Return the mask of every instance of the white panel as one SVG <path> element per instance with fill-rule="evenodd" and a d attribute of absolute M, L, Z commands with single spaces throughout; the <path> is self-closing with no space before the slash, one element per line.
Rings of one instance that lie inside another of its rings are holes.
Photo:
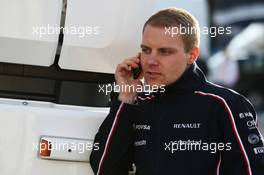
<path fill-rule="evenodd" d="M 0 32 L 0 62 L 4 62 L 13 63 L 35 65 L 46 66 L 50 66 L 54 61 L 55 54 L 58 40 L 58 36 L 59 32 L 54 31 L 59 28 L 60 22 L 61 13 L 62 5 L 62 0 L 0 0 L 0 25 L 1 23 Z"/>
<path fill-rule="evenodd" d="M 94 29 L 93 31 L 82 37 L 73 32 L 68 32 L 64 37 L 64 42 L 60 59 L 59 64 L 61 68 L 66 69 L 109 73 L 113 73 L 117 64 L 121 62 L 124 59 L 133 56 L 140 51 L 141 36 L 143 24 L 153 11 L 155 1 L 151 0 L 132 0 L 134 1 L 126 0 L 100 0 L 96 1 L 88 0 L 75 0 L 73 1 L 69 1 L 66 19 L 66 28 L 77 27 L 90 27 Z"/>
<path fill-rule="evenodd" d="M 60 68 L 67 69 L 108 73 L 112 73 L 115 71 L 116 65 L 124 59 L 135 55 L 139 51 L 139 47 L 141 40 L 142 27 L 147 18 L 158 9 L 173 6 L 184 8 L 188 10 L 196 16 L 202 26 L 208 26 L 208 22 L 207 5 L 205 0 L 192 0 L 192 2 L 181 0 L 169 0 L 171 1 L 153 0 L 135 0 L 131 1 L 127 0 L 114 0 L 110 1 L 106 0 L 93 1 L 89 0 L 76 0 L 69 2 L 66 20 L 66 27 L 70 28 L 70 27 L 75 26 L 76 28 L 80 27 L 88 26 L 95 29 L 89 34 L 82 37 L 82 34 L 77 34 L 73 32 L 72 34 L 67 33 L 65 36 L 64 44 L 62 48 L 62 52 L 59 63 Z M 206 57 L 209 55 L 209 36 L 203 35 L 201 39 L 201 54 Z M 94 28 L 99 26 L 99 28 Z"/>
<path fill-rule="evenodd" d="M 93 175 L 89 163 L 46 160 L 40 159 L 38 156 L 38 144 L 41 135 L 59 136 L 63 137 L 80 138 L 92 140 L 94 137 L 101 123 L 109 112 L 109 108 L 102 108 L 82 107 L 74 106 L 56 105 L 52 103 L 28 101 L 26 103 L 21 100 L 0 99 L 0 170 L 0 175 L 55 175 L 59 174 L 70 175 Z"/>

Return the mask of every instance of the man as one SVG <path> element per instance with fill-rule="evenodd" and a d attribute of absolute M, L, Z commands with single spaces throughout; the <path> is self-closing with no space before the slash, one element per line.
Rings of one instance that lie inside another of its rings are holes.
<path fill-rule="evenodd" d="M 213 84 L 207 81 L 195 62 L 199 54 L 199 36 L 198 23 L 192 15 L 184 10 L 173 8 L 158 11 L 144 24 L 141 48 L 142 52 L 135 57 L 127 59 L 117 66 L 115 74 L 116 83 L 120 86 L 127 85 L 136 87 L 141 86 L 140 77 L 144 76 L 144 86 L 149 85 L 150 87 L 159 86 L 158 91 L 149 94 L 139 93 L 135 90 L 121 91 L 113 96 L 110 112 L 100 127 L 94 141 L 100 144 L 100 149 L 91 153 L 90 162 L 96 175 L 127 175 L 130 166 L 133 162 L 137 168 L 136 175 L 211 175 L 215 174 L 226 175 L 264 175 L 264 150 L 262 137 L 257 128 L 257 119 L 255 111 L 247 99 L 233 91 Z M 142 73 L 138 79 L 134 79 L 131 71 L 140 65 L 142 66 Z M 184 27 L 194 29 L 184 33 L 176 30 Z"/>

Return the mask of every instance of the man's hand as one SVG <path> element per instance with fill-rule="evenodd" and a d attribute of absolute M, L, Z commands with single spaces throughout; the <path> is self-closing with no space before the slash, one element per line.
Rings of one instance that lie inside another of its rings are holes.
<path fill-rule="evenodd" d="M 138 79 L 134 79 L 132 70 L 140 66 L 140 53 L 138 53 L 135 57 L 129 58 L 124 60 L 122 63 L 117 66 L 115 74 L 115 79 L 118 86 L 120 87 L 119 100 L 126 103 L 133 104 L 137 95 L 137 94 L 136 90 L 138 86 L 141 86 L 140 78 L 142 78 L 142 72 Z"/>

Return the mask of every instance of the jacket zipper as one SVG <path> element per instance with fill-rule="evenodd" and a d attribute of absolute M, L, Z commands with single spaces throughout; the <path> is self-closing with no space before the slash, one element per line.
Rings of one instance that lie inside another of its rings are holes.
<path fill-rule="evenodd" d="M 160 109 L 159 105 L 161 102 L 162 98 L 162 94 L 160 93 L 159 93 L 156 98 L 154 104 L 155 113 L 157 116 L 157 155 L 156 166 L 157 172 L 156 170 L 157 175 L 161 174 L 160 173 L 159 170 L 160 172 L 160 152 L 161 154 L 160 146 L 161 142 L 160 144 L 161 136 L 161 121 L 162 117 L 160 116 L 161 112 L 158 110 Z"/>

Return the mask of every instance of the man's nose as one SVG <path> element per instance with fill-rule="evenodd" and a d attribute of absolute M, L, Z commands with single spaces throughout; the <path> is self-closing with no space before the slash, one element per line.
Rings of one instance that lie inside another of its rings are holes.
<path fill-rule="evenodd" d="M 156 54 L 151 54 L 147 60 L 147 64 L 150 66 L 158 66 L 158 58 Z"/>

